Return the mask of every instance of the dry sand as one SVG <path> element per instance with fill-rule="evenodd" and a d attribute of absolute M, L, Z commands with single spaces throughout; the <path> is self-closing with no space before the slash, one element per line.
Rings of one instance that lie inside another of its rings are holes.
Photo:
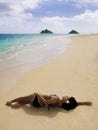
<path fill-rule="evenodd" d="M 3 130 L 97 130 L 98 128 L 98 35 L 86 35 L 82 36 L 72 37 L 72 42 L 68 44 L 67 51 L 55 59 L 50 62 L 49 64 L 45 65 L 42 66 L 32 70 L 32 71 L 26 73 L 19 82 L 18 82 L 16 87 L 10 90 L 11 91 L 6 94 L 6 96 L 2 96 L 0 100 L 0 129 Z M 46 108 L 37 109 L 26 106 L 23 107 L 16 110 L 5 106 L 6 101 L 21 96 L 27 95 L 32 93 L 35 92 L 39 92 L 45 94 L 56 94 L 61 97 L 61 96 L 66 95 L 71 96 L 75 96 L 78 101 L 88 101 L 88 100 L 93 102 L 93 106 L 90 107 L 86 106 L 80 106 L 73 110 L 68 112 L 64 110 L 56 108 L 52 109 L 48 112 Z"/>

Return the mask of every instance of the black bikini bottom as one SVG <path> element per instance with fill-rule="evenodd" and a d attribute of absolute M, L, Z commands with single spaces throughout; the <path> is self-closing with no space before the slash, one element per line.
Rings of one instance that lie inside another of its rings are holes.
<path fill-rule="evenodd" d="M 41 107 L 38 101 L 37 96 L 35 96 L 35 98 L 33 102 L 32 103 L 33 106 L 38 108 Z"/>

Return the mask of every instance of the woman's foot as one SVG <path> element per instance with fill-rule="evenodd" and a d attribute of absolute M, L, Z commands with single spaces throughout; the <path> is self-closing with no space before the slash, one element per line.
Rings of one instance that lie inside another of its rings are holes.
<path fill-rule="evenodd" d="M 11 104 L 12 109 L 13 108 L 19 108 L 20 106 L 21 105 L 17 102 L 13 104 Z"/>
<path fill-rule="evenodd" d="M 11 102 L 9 101 L 7 101 L 6 104 L 7 106 L 11 106 Z"/>

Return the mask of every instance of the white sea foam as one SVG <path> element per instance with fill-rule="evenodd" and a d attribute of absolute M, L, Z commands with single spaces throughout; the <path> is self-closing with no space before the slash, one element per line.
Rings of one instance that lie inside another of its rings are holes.
<path fill-rule="evenodd" d="M 48 63 L 48 62 L 62 53 L 63 53 L 67 46 L 70 41 L 70 39 L 64 36 L 51 36 L 47 37 L 42 37 L 34 40 L 31 38 L 32 39 L 27 38 L 25 42 L 25 39 L 13 40 L 14 44 L 11 44 L 11 46 L 6 46 L 8 47 L 3 49 L 6 49 L 0 53 L 0 89 L 0 96 L 4 95 L 5 94 L 9 91 L 14 87 L 15 87 L 17 83 L 23 75 L 24 73 L 25 72 L 31 69 L 42 65 Z"/>
<path fill-rule="evenodd" d="M 37 66 L 39 66 L 48 62 L 55 57 L 62 53 L 65 49 L 67 45 L 67 44 L 70 40 L 71 39 L 64 37 L 66 36 L 53 36 L 49 37 L 41 38 L 34 40 L 31 41 L 29 38 L 28 43 L 22 44 L 17 45 L 19 46 L 11 46 L 9 50 L 9 47 L 8 50 L 7 50 L 0 55 L 0 69 L 2 69 L 14 67 L 18 65 L 26 64 L 29 67 L 33 68 Z"/>

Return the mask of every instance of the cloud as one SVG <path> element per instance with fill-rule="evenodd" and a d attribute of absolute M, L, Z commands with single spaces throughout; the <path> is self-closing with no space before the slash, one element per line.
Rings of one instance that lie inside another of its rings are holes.
<path fill-rule="evenodd" d="M 98 4 L 98 0 L 82 0 L 76 1 L 78 0 L 71 0 L 78 3 L 91 4 Z"/>
<path fill-rule="evenodd" d="M 32 33 L 37 31 L 37 29 L 36 29 L 32 29 L 36 27 L 37 28 L 37 22 L 31 13 L 26 13 L 25 10 L 28 9 L 32 8 L 33 9 L 38 8 L 41 2 L 46 1 L 44 0 L 0 0 L 0 33 Z"/>
<path fill-rule="evenodd" d="M 65 23 L 65 19 L 67 18 L 57 16 L 55 17 L 46 17 L 42 18 L 41 22 L 45 25 L 50 29 L 51 29 L 55 32 L 59 33 L 60 32 L 65 33 L 65 30 L 69 29 L 64 25 Z"/>
<path fill-rule="evenodd" d="M 67 32 L 71 30 L 72 29 L 76 29 L 80 31 L 80 33 L 91 33 L 98 32 L 97 27 L 98 29 L 98 10 L 95 11 L 95 12 L 88 10 L 85 11 L 85 12 L 79 15 L 77 15 L 73 17 L 69 18 L 61 17 L 50 17 L 52 18 L 45 17 L 42 19 L 43 23 L 48 25 L 48 26 L 53 28 L 53 26 L 58 33 L 60 31 L 61 29 L 63 33 L 64 31 Z"/>
<path fill-rule="evenodd" d="M 37 8 L 41 2 L 45 1 L 47 0 L 0 0 L 1 3 L 2 1 L 2 4 L 7 6 L 8 7 L 9 5 L 9 9 L 10 7 L 13 11 L 18 12 L 23 12 L 24 10 L 29 8 L 30 10 L 30 8 L 33 9 Z"/>
<path fill-rule="evenodd" d="M 81 7 L 91 5 L 98 6 L 98 0 L 58 0 L 58 2 L 74 2 L 74 5 L 77 7 Z"/>
<path fill-rule="evenodd" d="M 0 33 L 39 33 L 41 30 L 46 28 L 51 30 L 56 33 L 66 33 L 73 29 L 75 29 L 79 31 L 81 33 L 92 33 L 97 32 L 98 34 L 98 10 L 95 11 L 87 10 L 83 13 L 74 16 L 69 18 L 67 17 L 53 16 L 55 17 L 34 17 L 32 13 L 28 12 L 25 12 L 26 9 L 34 9 L 39 7 L 40 9 L 40 4 L 45 1 L 50 1 L 48 0 L 16 0 L 18 1 L 10 0 L 0 0 Z M 78 1 L 74 0 L 63 0 L 64 1 L 68 2 L 69 1 L 73 1 L 81 4 L 84 2 L 85 4 L 90 3 L 96 3 L 97 6 L 98 0 L 92 0 L 94 1 L 88 0 L 82 0 Z M 60 0 L 57 1 L 62 2 L 62 0 Z"/>
<path fill-rule="evenodd" d="M 90 5 L 93 6 L 98 6 L 98 0 L 82 0 L 76 1 L 78 0 L 73 0 L 76 4 L 77 7 L 81 7 L 85 6 L 86 7 Z"/>
<path fill-rule="evenodd" d="M 11 8 L 5 3 L 0 2 L 0 13 L 8 12 L 11 11 Z"/>
<path fill-rule="evenodd" d="M 90 23 L 92 22 L 93 24 L 96 23 L 98 24 L 98 10 L 94 11 L 94 12 L 90 10 L 86 10 L 85 13 L 75 16 L 72 18 L 70 18 L 74 21 L 84 21 Z"/>
<path fill-rule="evenodd" d="M 98 3 L 98 0 L 57 0 L 60 2 L 67 2 L 72 1 L 78 3 L 85 3 L 87 4 L 92 3 L 96 3 L 94 4 Z"/>
<path fill-rule="evenodd" d="M 36 18 L 32 16 L 33 15 L 29 13 L 27 14 L 22 14 L 24 13 L 16 14 L 17 15 L 12 14 L 12 15 L 7 17 L 5 16 L 4 15 L 0 21 L 0 28 L 1 32 L 6 33 L 38 33 L 43 29 L 47 28 L 52 30 L 53 32 L 58 33 L 68 33 L 70 30 L 75 29 L 79 31 L 81 33 L 98 33 L 98 10 L 94 11 L 94 12 L 90 10 L 86 10 L 85 12 L 79 15 L 77 15 L 73 17 L 69 18 L 56 16 L 57 17 L 48 17 Z"/>

